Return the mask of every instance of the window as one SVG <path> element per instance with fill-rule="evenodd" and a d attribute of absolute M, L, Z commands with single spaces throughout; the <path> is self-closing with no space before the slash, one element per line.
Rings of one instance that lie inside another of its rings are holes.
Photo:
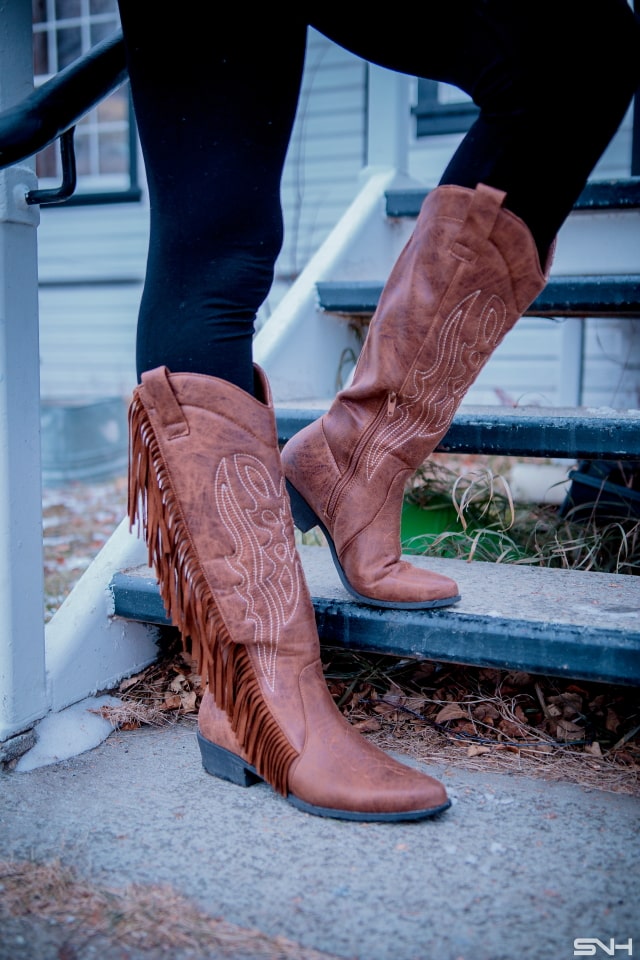
<path fill-rule="evenodd" d="M 109 202 L 140 198 L 137 177 L 135 128 L 128 84 L 117 90 L 80 121 L 76 128 L 74 140 L 78 182 L 77 192 L 67 203 Z M 117 31 L 120 25 L 117 0 L 32 0 L 32 14 L 34 38 L 34 75 L 36 85 L 45 81 Z M 36 157 L 36 171 L 43 187 L 56 186 L 61 177 L 59 144 L 51 145 Z"/>
<path fill-rule="evenodd" d="M 416 137 L 423 137 L 433 135 L 466 132 L 479 114 L 479 110 L 465 93 L 455 87 L 441 82 L 418 78 L 417 104 L 411 109 L 416 118 Z"/>

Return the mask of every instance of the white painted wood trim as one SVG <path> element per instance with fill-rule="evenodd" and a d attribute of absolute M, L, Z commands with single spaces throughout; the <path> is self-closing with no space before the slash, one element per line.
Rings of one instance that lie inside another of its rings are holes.
<path fill-rule="evenodd" d="M 46 661 L 49 701 L 52 711 L 58 711 L 99 691 L 111 689 L 124 677 L 133 674 L 156 659 L 158 628 L 113 618 L 113 601 L 109 586 L 114 573 L 147 563 L 147 551 L 144 542 L 129 532 L 128 522 L 125 518 L 46 626 Z"/>
<path fill-rule="evenodd" d="M 352 204 L 258 333 L 254 342 L 254 360 L 266 370 L 276 402 L 298 399 L 303 400 L 334 397 L 336 390 L 336 377 L 342 350 L 360 350 L 348 323 L 318 310 L 316 283 L 325 279 L 375 279 L 387 272 L 389 263 L 395 260 L 414 226 L 409 222 L 399 222 L 392 226 L 385 217 L 385 190 L 398 184 L 398 176 L 394 169 L 371 174 Z"/>
<path fill-rule="evenodd" d="M 0 741 L 28 728 L 46 709 L 43 612 L 44 606 L 41 502 L 37 259 L 36 236 L 39 212 L 25 204 L 25 193 L 36 186 L 31 164 L 22 164 L 0 172 Z M 0 22 L 0 110 L 7 109 L 30 92 L 32 79 L 31 4 L 24 1 L 4 5 Z"/>

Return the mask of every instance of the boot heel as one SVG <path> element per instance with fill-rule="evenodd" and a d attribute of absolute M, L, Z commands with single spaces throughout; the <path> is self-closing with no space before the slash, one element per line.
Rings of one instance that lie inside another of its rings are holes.
<path fill-rule="evenodd" d="M 263 781 L 251 765 L 242 760 L 242 758 L 204 738 L 198 730 L 197 736 L 204 769 L 207 773 L 240 786 L 247 787 Z"/>
<path fill-rule="evenodd" d="M 304 534 L 319 524 L 319 520 L 314 512 L 294 487 L 286 480 L 286 487 L 290 500 L 292 514 L 295 526 Z"/>

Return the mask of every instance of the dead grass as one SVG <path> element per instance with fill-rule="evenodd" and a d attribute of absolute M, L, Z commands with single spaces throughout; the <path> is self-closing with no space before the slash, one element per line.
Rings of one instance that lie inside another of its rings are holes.
<path fill-rule="evenodd" d="M 448 455 L 437 454 L 431 457 L 414 476 L 407 490 L 407 501 L 423 508 L 426 518 L 436 510 L 445 517 L 445 528 L 407 539 L 404 545 L 408 552 L 433 556 L 624 574 L 640 574 L 640 521 L 637 516 L 617 516 L 598 506 L 598 490 L 594 492 L 593 508 L 591 512 L 584 506 L 563 512 L 555 505 L 546 503 L 516 502 L 510 489 L 509 476 L 514 463 L 527 463 L 526 459 L 474 456 L 461 460 Z M 626 476 L 623 463 L 618 473 L 632 490 L 638 479 L 637 471 Z"/>
<path fill-rule="evenodd" d="M 117 889 L 89 882 L 59 860 L 40 863 L 25 861 L 0 861 L 0 919 L 3 929 L 0 947 L 0 957 L 17 956 L 17 945 L 11 948 L 7 936 L 7 923 L 13 920 L 13 941 L 23 941 L 33 959 L 45 960 L 37 941 L 41 940 L 57 960 L 76 960 L 87 955 L 102 956 L 114 945 L 120 949 L 114 956 L 129 957 L 131 948 L 140 956 L 166 960 L 195 955 L 215 960 L 333 960 L 328 955 L 302 946 L 282 937 L 270 937 L 258 930 L 244 928 L 206 914 L 195 904 L 167 885 L 130 884 Z M 29 923 L 14 925 L 21 918 Z M 46 922 L 39 929 L 37 921 Z M 5 946 L 12 953 L 3 953 Z"/>

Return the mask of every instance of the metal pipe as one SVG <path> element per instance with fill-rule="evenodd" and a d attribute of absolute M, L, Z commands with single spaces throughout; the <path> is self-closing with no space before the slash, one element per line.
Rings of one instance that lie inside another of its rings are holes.
<path fill-rule="evenodd" d="M 77 124 L 93 107 L 125 82 L 128 78 L 123 35 L 119 30 L 111 37 L 97 45 L 84 56 L 72 63 L 32 92 L 29 96 L 0 114 L 0 169 L 13 165 L 39 152 Z"/>

